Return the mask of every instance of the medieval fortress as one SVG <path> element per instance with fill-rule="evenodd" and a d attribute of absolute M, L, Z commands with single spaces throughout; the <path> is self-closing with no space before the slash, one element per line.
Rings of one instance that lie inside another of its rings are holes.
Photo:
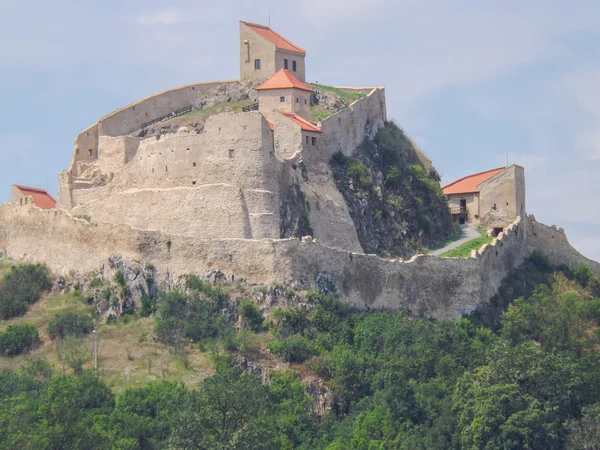
<path fill-rule="evenodd" d="M 333 284 L 343 299 L 363 308 L 403 308 L 417 314 L 439 318 L 455 317 L 469 312 L 496 293 L 502 280 L 535 248 L 541 248 L 553 262 L 586 263 L 600 273 L 600 265 L 583 257 L 570 246 L 563 231 L 537 222 L 525 212 L 524 170 L 514 165 L 484 179 L 486 189 L 447 193 L 455 221 L 476 221 L 497 230 L 498 238 L 466 259 L 442 258 L 420 254 L 407 261 L 384 259 L 364 253 L 343 196 L 335 184 L 329 162 L 337 151 L 349 157 L 365 139 L 371 139 L 387 120 L 385 92 L 382 87 L 336 88 L 357 95 L 357 100 L 322 120 L 311 120 L 312 88 L 306 84 L 305 51 L 265 26 L 240 21 L 240 80 L 191 84 L 162 92 L 107 114 L 76 137 L 71 167 L 60 173 L 56 207 L 41 208 L 39 192 L 18 186 L 13 193 L 13 201 L 0 206 L 0 251 L 14 259 L 45 263 L 57 274 L 101 272 L 112 255 L 121 254 L 124 258 L 155 266 L 159 279 L 170 280 L 186 274 L 219 271 L 234 280 L 242 279 L 254 284 Z M 147 135 L 146 128 L 194 110 L 209 108 L 214 98 L 247 100 L 243 110 L 209 115 L 202 127 L 182 126 L 172 132 Z M 283 232 L 306 214 L 313 236 Z"/>

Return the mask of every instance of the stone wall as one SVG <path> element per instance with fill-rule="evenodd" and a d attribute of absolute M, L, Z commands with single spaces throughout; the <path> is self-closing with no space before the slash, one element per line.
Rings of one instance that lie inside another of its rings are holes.
<path fill-rule="evenodd" d="M 259 111 L 269 119 L 271 120 L 276 111 L 287 112 L 293 112 L 308 120 L 310 117 L 310 100 L 311 92 L 298 89 L 293 89 L 271 89 L 259 91 Z M 285 102 L 280 102 L 283 96 Z"/>
<path fill-rule="evenodd" d="M 329 160 L 334 153 L 340 151 L 349 157 L 362 142 L 366 138 L 373 138 L 379 127 L 383 126 L 387 118 L 384 88 L 373 88 L 368 95 L 354 102 L 348 107 L 329 117 L 321 122 L 322 134 L 319 146 L 323 159 Z"/>
<path fill-rule="evenodd" d="M 468 215 L 467 220 L 468 222 L 479 223 L 479 193 L 467 193 L 465 194 L 451 194 L 447 196 L 449 209 L 452 215 L 460 214 L 460 201 L 465 199 Z"/>
<path fill-rule="evenodd" d="M 140 231 L 127 226 L 91 222 L 75 218 L 61 210 L 41 210 L 32 204 L 18 205 L 7 203 L 0 207 L 0 251 L 15 259 L 46 264 L 56 273 L 63 274 L 73 271 L 83 273 L 101 269 L 112 254 L 120 254 L 127 259 L 152 264 L 157 268 L 159 278 L 165 283 L 184 274 L 218 270 L 251 283 L 268 284 L 287 284 L 299 282 L 309 285 L 328 283 L 337 288 L 343 300 L 362 308 L 406 309 L 417 315 L 441 319 L 457 317 L 470 312 L 479 304 L 488 300 L 497 290 L 501 281 L 511 270 L 522 262 L 525 254 L 525 231 L 519 218 L 489 246 L 485 246 L 470 259 L 444 259 L 431 256 L 416 256 L 409 261 L 385 260 L 374 256 L 333 249 L 317 243 L 292 239 L 204 239 L 197 237 L 176 235 L 155 231 Z"/>
<path fill-rule="evenodd" d="M 127 137 L 101 137 L 101 154 L 96 167 L 108 176 L 108 183 L 73 190 L 73 214 L 91 216 L 94 221 L 125 224 L 144 230 L 159 230 L 169 233 L 208 238 L 230 237 L 245 238 L 279 238 L 279 184 L 286 164 L 275 156 L 273 134 L 264 118 L 257 112 L 244 113 L 225 113 L 210 117 L 206 122 L 204 132 L 200 134 L 186 132 L 143 140 Z"/>
<path fill-rule="evenodd" d="M 285 64 L 284 60 L 287 59 L 288 61 L 288 70 L 296 76 L 300 81 L 305 81 L 306 77 L 305 56 L 298 53 L 293 52 L 280 49 L 277 49 L 275 53 L 275 71 L 285 68 Z M 296 71 L 293 70 L 293 64 L 294 60 L 296 63 Z"/>
<path fill-rule="evenodd" d="M 564 229 L 556 227 L 556 225 L 548 226 L 537 221 L 533 215 L 527 216 L 527 250 L 529 253 L 535 250 L 540 250 L 547 256 L 550 263 L 554 265 L 565 264 L 574 269 L 578 264 L 583 263 L 589 266 L 599 278 L 600 276 L 600 263 L 585 257 L 572 247 L 567 238 Z"/>
<path fill-rule="evenodd" d="M 503 228 L 512 222 L 516 216 L 525 217 L 525 192 L 524 169 L 518 165 L 513 165 L 485 181 L 478 186 L 480 190 L 480 220 L 481 224 L 489 228 Z"/>

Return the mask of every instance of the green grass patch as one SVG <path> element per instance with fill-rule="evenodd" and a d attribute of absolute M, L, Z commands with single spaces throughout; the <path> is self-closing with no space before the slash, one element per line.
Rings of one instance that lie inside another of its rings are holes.
<path fill-rule="evenodd" d="M 316 122 L 323 121 L 337 112 L 329 110 L 324 109 L 321 105 L 315 105 L 310 108 L 310 116 L 312 121 Z"/>
<path fill-rule="evenodd" d="M 454 249 L 444 253 L 439 256 L 442 257 L 447 257 L 466 258 L 470 258 L 472 250 L 478 250 L 485 244 L 491 244 L 495 237 L 485 235 L 474 239 L 469 241 Z"/>
<path fill-rule="evenodd" d="M 365 94 L 357 92 L 348 92 L 332 86 L 322 85 L 317 84 L 313 83 L 309 83 L 309 85 L 316 89 L 334 94 L 338 96 L 348 105 L 361 98 L 365 96 Z"/>
<path fill-rule="evenodd" d="M 185 118 L 200 117 L 204 116 L 206 118 L 213 115 L 220 113 L 227 112 L 242 112 L 243 108 L 252 104 L 256 102 L 248 99 L 237 102 L 229 102 L 215 105 L 205 108 L 201 109 L 193 110 L 187 113 L 177 117 L 178 118 Z M 168 123 L 169 119 L 165 121 L 160 123 Z"/>

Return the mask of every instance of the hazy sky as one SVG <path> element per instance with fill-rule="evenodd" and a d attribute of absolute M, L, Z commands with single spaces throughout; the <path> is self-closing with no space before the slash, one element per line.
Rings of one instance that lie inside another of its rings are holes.
<path fill-rule="evenodd" d="M 46 187 L 56 193 L 58 173 L 69 166 L 75 136 L 106 113 L 158 91 L 193 82 L 238 78 L 238 19 L 267 23 L 270 12 L 272 28 L 307 50 L 307 81 L 350 86 L 386 86 L 388 115 L 396 120 L 430 156 L 446 183 L 470 173 L 504 165 L 506 159 L 526 166 L 528 211 L 544 222 L 565 227 L 572 243 L 586 255 L 600 261 L 600 1 L 511 1 L 384 0 L 222 1 L 91 0 L 83 1 L 1 0 L 0 37 L 0 201 L 9 200 L 11 183 Z"/>

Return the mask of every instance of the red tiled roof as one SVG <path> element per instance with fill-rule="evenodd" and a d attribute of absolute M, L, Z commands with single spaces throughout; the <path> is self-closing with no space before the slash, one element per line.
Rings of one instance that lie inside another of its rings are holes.
<path fill-rule="evenodd" d="M 24 195 L 22 196 L 33 197 L 36 206 L 42 209 L 52 209 L 56 207 L 56 201 L 47 191 L 42 189 L 24 186 L 18 185 L 13 185 Z"/>
<path fill-rule="evenodd" d="M 307 131 L 321 133 L 321 129 L 304 119 L 294 113 L 284 112 L 280 113 L 287 117 L 294 122 L 301 126 L 303 131 Z"/>
<path fill-rule="evenodd" d="M 270 129 L 272 130 L 270 131 L 274 131 L 274 123 L 268 119 L 266 119 Z"/>
<path fill-rule="evenodd" d="M 259 90 L 280 89 L 295 88 L 307 91 L 312 91 L 312 89 L 306 85 L 301 81 L 294 75 L 286 69 L 281 69 L 270 78 L 255 89 Z"/>
<path fill-rule="evenodd" d="M 489 179 L 499 173 L 506 169 L 505 167 L 501 167 L 461 178 L 447 185 L 442 188 L 445 195 L 457 194 L 474 193 L 479 192 L 478 185 Z"/>
<path fill-rule="evenodd" d="M 278 49 L 290 51 L 298 53 L 305 55 L 306 51 L 292 43 L 268 27 L 266 26 L 252 23 L 241 21 L 243 23 L 255 32 L 265 39 L 275 44 Z"/>

